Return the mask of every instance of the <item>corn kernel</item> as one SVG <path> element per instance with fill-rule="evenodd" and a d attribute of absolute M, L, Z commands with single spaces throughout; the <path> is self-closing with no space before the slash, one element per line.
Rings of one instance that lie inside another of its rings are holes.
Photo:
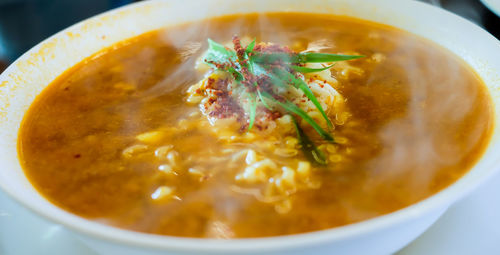
<path fill-rule="evenodd" d="M 293 186 L 295 183 L 295 171 L 292 169 L 288 167 L 282 167 L 282 171 L 281 179 L 283 183 L 289 185 L 289 186 Z"/>
<path fill-rule="evenodd" d="M 348 139 L 347 138 L 338 136 L 339 137 L 335 137 L 335 142 L 339 144 L 346 144 L 348 143 Z"/>
<path fill-rule="evenodd" d="M 336 154 L 335 155 L 331 155 L 329 158 L 330 162 L 335 163 L 341 162 L 343 159 L 344 158 L 340 155 Z"/>
<path fill-rule="evenodd" d="M 257 160 L 257 156 L 255 151 L 253 150 L 248 150 L 247 155 L 245 159 L 246 164 L 249 165 L 250 165 L 256 162 Z"/>
<path fill-rule="evenodd" d="M 330 153 L 336 153 L 337 151 L 337 146 L 336 146 L 332 144 L 327 144 L 326 147 L 326 151 Z M 335 138 L 336 140 L 338 139 L 336 138 Z"/>
<path fill-rule="evenodd" d="M 170 151 L 167 155 L 167 159 L 170 164 L 174 166 L 176 165 L 178 160 L 179 154 L 178 152 L 174 151 Z"/>
<path fill-rule="evenodd" d="M 178 175 L 173 169 L 170 165 L 167 164 L 163 164 L 158 167 L 158 170 L 166 174 L 171 175 Z"/>
<path fill-rule="evenodd" d="M 166 199 L 172 197 L 174 192 L 173 189 L 173 188 L 166 186 L 162 186 L 158 188 L 151 194 L 151 197 L 152 199 L 157 201 Z"/>
<path fill-rule="evenodd" d="M 199 177 L 203 177 L 204 175 L 204 173 L 197 169 L 193 168 L 189 168 L 188 171 L 189 174 L 193 176 Z"/>
<path fill-rule="evenodd" d="M 275 211 L 279 213 L 280 214 L 284 214 L 288 213 L 291 209 L 292 208 L 292 204 L 290 200 L 288 199 L 287 199 L 275 205 Z"/>
<path fill-rule="evenodd" d="M 311 166 L 309 162 L 305 161 L 301 161 L 298 163 L 297 172 L 300 177 L 308 177 L 310 174 L 310 170 Z"/>
<path fill-rule="evenodd" d="M 298 143 L 298 139 L 294 138 L 296 137 L 291 137 L 289 136 L 285 138 L 285 145 L 289 148 L 294 148 L 296 147 Z"/>
<path fill-rule="evenodd" d="M 148 147 L 149 146 L 138 144 L 137 145 L 133 145 L 129 147 L 128 147 L 122 151 L 122 155 L 126 158 L 132 158 L 133 156 L 143 152 L 147 151 Z"/>
<path fill-rule="evenodd" d="M 148 132 L 137 135 L 136 138 L 137 139 L 142 142 L 147 143 L 153 143 L 157 142 L 161 139 L 162 139 L 164 135 L 162 132 L 158 131 L 150 131 L 152 132 Z"/>
<path fill-rule="evenodd" d="M 173 146 L 174 145 L 167 145 L 159 147 L 155 150 L 155 156 L 159 159 L 166 159 L 169 152 L 172 150 Z"/>
<path fill-rule="evenodd" d="M 125 91 L 132 91 L 136 89 L 136 87 L 132 84 L 127 83 L 123 82 L 120 82 L 116 83 L 113 87 L 116 89 L 124 90 Z"/>
<path fill-rule="evenodd" d="M 282 157 L 292 157 L 297 155 L 298 154 L 298 150 L 289 148 L 278 148 L 274 150 L 274 154 L 275 154 Z"/>

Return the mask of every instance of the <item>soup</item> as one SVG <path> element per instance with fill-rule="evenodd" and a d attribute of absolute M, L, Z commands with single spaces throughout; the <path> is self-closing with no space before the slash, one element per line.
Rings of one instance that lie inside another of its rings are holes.
<path fill-rule="evenodd" d="M 456 181 L 474 165 L 488 143 L 493 124 L 491 100 L 482 81 L 465 63 L 437 45 L 395 28 L 345 17 L 297 13 L 273 13 L 227 16 L 186 24 L 144 34 L 106 49 L 65 72 L 39 95 L 26 114 L 19 133 L 19 153 L 26 175 L 39 192 L 56 205 L 70 212 L 95 221 L 130 230 L 172 236 L 214 238 L 237 238 L 285 235 L 326 229 L 362 221 L 398 210 L 428 197 Z"/>

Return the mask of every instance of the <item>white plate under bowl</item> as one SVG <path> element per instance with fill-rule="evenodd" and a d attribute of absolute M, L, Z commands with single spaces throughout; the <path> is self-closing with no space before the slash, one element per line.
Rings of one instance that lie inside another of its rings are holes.
<path fill-rule="evenodd" d="M 482 3 L 494 13 L 498 16 L 500 17 L 500 0 L 481 0 Z"/>

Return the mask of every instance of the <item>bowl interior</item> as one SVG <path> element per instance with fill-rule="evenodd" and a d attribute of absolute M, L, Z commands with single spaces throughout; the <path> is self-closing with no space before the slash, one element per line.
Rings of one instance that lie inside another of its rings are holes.
<path fill-rule="evenodd" d="M 186 239 L 159 237 L 117 229 L 90 222 L 61 210 L 50 203 L 37 193 L 25 177 L 18 160 L 17 149 L 17 134 L 24 114 L 37 95 L 64 71 L 104 48 L 137 35 L 164 27 L 204 18 L 237 13 L 295 11 L 317 13 L 326 13 L 350 16 L 395 26 L 431 40 L 448 49 L 466 61 L 481 77 L 487 85 L 494 103 L 495 127 L 490 145 L 481 159 L 469 173 L 453 185 L 432 197 L 395 213 L 352 225 L 305 235 L 314 238 L 328 231 L 328 238 L 339 238 L 346 235 L 375 229 L 429 210 L 440 205 L 448 205 L 494 172 L 499 165 L 500 139 L 500 128 L 498 124 L 500 109 L 500 43 L 488 33 L 462 18 L 433 7 L 415 1 L 383 0 L 376 1 L 360 0 L 311 0 L 306 2 L 298 0 L 257 0 L 253 1 L 235 0 L 194 0 L 190 1 L 173 0 L 169 1 L 150 1 L 129 6 L 106 13 L 80 23 L 61 32 L 41 43 L 25 54 L 5 71 L 0 78 L 0 164 L 2 168 L 0 172 L 0 187 L 21 203 L 39 214 L 79 231 L 109 239 L 126 241 L 132 243 L 155 245 L 159 247 L 171 245 L 181 245 L 183 241 L 192 242 Z M 294 236 L 273 238 L 270 245 L 280 245 L 279 240 L 290 240 Z M 196 245 L 213 245 L 211 240 L 198 240 Z M 301 242 L 310 240 L 303 237 Z"/>

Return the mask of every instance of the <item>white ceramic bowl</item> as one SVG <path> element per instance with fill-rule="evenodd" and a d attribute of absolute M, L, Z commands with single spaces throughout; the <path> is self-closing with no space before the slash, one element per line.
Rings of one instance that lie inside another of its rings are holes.
<path fill-rule="evenodd" d="M 500 119 L 500 43 L 489 34 L 466 20 L 445 11 L 419 2 L 395 0 L 311 0 L 307 1 L 291 0 L 189 0 L 173 0 L 169 1 L 150 1 L 132 5 L 106 13 L 82 22 L 63 31 L 41 43 L 25 54 L 7 69 L 0 78 L 0 187 L 21 204 L 38 214 L 69 229 L 95 250 L 103 254 L 261 254 L 387 254 L 399 250 L 423 232 L 452 204 L 481 183 L 500 167 L 500 126 L 496 123 L 491 143 L 481 159 L 469 173 L 448 188 L 429 198 L 411 206 L 387 215 L 358 223 L 323 231 L 281 237 L 233 240 L 216 240 L 181 238 L 158 236 L 123 230 L 89 221 L 64 211 L 51 204 L 36 192 L 23 173 L 17 157 L 17 133 L 24 114 L 37 95 L 49 84 L 64 71 L 105 47 L 148 31 L 193 20 L 233 13 L 284 11 L 295 11 L 346 15 L 395 26 L 431 40 L 447 48 L 465 60 L 486 82 L 494 102 L 496 122 Z"/>

